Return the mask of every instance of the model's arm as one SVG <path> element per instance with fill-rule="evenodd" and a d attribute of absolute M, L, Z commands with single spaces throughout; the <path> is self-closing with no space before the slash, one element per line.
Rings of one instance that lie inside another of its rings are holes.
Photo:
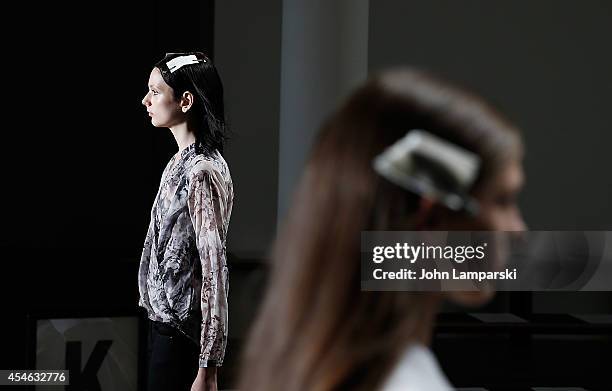
<path fill-rule="evenodd" d="M 222 186 L 210 172 L 202 171 L 194 175 L 190 183 L 188 196 L 190 213 L 196 236 L 196 243 L 200 257 L 202 272 L 201 308 L 202 314 L 201 347 L 198 378 L 210 384 L 213 380 L 216 384 L 216 367 L 221 365 L 224 357 L 227 335 L 227 299 L 228 281 L 224 242 L 224 214 L 226 206 L 223 201 Z"/>

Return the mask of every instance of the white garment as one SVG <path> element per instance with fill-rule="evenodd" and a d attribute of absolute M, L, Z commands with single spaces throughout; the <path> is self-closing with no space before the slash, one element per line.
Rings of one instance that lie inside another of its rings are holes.
<path fill-rule="evenodd" d="M 443 391 L 454 390 L 439 366 L 432 352 L 425 346 L 418 344 L 411 344 L 407 349 L 382 387 L 381 391 Z"/>

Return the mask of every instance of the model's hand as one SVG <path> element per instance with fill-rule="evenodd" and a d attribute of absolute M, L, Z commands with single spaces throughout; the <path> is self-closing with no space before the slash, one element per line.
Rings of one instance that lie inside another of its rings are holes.
<path fill-rule="evenodd" d="M 216 374 L 217 372 L 216 367 L 210 367 L 206 368 L 199 368 L 199 370 L 195 380 L 191 387 L 191 391 L 218 391 L 217 386 L 217 379 Z"/>

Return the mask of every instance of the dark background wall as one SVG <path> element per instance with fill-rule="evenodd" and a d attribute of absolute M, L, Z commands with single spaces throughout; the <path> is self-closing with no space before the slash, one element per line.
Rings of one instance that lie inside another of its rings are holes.
<path fill-rule="evenodd" d="M 216 1 L 215 52 L 215 61 L 219 70 L 223 72 L 228 117 L 234 132 L 228 146 L 227 158 L 234 178 L 236 199 L 232 219 L 232 233 L 228 245 L 230 252 L 244 261 L 262 259 L 275 233 L 277 198 L 278 156 L 278 121 L 279 116 L 281 21 L 282 1 L 248 2 L 237 0 Z"/>
<path fill-rule="evenodd" d="M 230 338 L 243 338 L 246 333 L 259 302 L 266 272 L 262 264 L 276 231 L 277 211 L 277 189 L 279 166 L 279 132 L 282 1 L 248 2 L 237 0 L 216 1 L 215 12 L 215 61 L 223 76 L 228 115 L 233 133 L 228 144 L 227 159 L 234 180 L 235 200 L 231 221 L 231 233 L 228 237 L 228 250 L 230 254 L 230 294 L 229 305 Z"/>

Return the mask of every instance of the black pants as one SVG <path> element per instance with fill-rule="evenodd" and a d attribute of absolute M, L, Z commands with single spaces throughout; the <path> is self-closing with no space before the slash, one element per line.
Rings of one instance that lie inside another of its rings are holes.
<path fill-rule="evenodd" d="M 172 327 L 164 323 L 149 320 L 148 331 L 148 342 L 147 391 L 175 391 L 190 390 L 192 384 L 196 377 L 198 369 L 199 346 Z"/>

